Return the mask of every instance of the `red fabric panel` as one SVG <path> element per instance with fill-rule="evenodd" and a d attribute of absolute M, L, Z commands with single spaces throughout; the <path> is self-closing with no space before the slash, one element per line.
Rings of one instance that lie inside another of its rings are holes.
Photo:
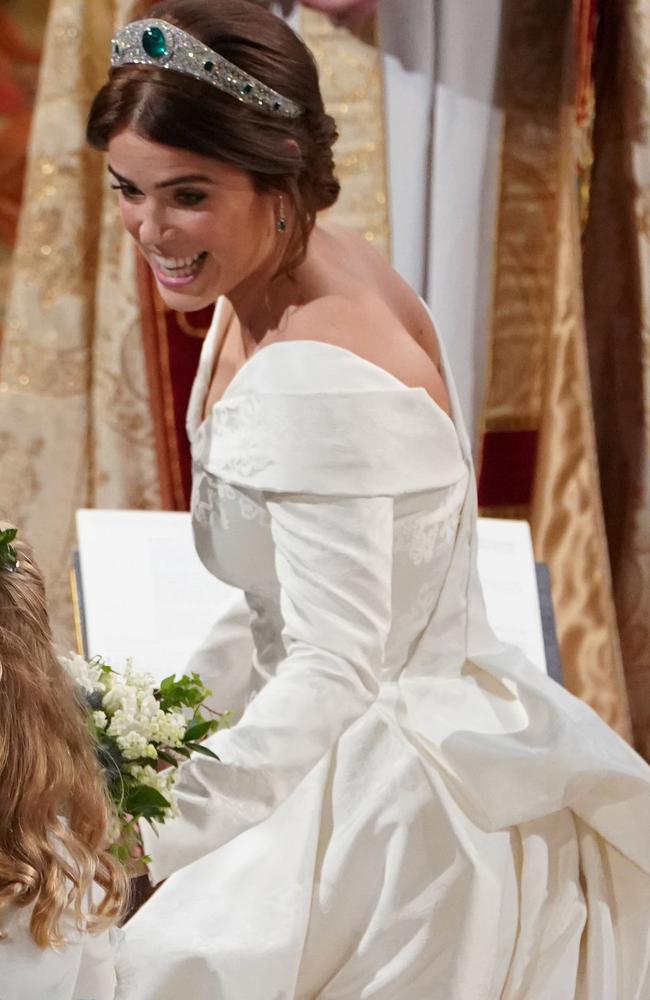
<path fill-rule="evenodd" d="M 170 443 L 171 449 L 175 452 L 180 473 L 186 509 L 189 509 L 191 490 L 191 455 L 185 427 L 186 411 L 193 382 L 197 369 L 203 341 L 212 316 L 213 306 L 196 312 L 180 314 L 166 310 L 165 317 L 169 379 L 168 389 L 171 393 L 171 401 L 174 416 L 175 440 Z"/>
<path fill-rule="evenodd" d="M 521 431 L 490 431 L 484 435 L 481 470 L 478 487 L 479 506 L 489 508 L 502 506 L 509 507 L 531 504 L 538 444 L 538 432 L 533 430 Z"/>

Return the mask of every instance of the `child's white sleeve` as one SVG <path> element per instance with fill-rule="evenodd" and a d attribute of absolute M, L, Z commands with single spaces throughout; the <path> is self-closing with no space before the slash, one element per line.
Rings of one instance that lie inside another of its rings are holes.
<path fill-rule="evenodd" d="M 72 1000 L 115 1000 L 117 985 L 118 936 L 119 932 L 112 928 L 97 934 L 87 934 L 83 939 L 81 958 L 78 975 L 73 994 Z"/>

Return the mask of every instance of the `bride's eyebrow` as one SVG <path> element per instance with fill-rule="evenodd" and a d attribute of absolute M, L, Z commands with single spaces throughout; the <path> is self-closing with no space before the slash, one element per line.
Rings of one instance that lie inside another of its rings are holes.
<path fill-rule="evenodd" d="M 169 187 L 184 183 L 203 183 L 214 184 L 215 182 L 207 176 L 199 174 L 189 174 L 173 178 L 169 180 L 161 182 L 155 185 L 156 189 Z M 133 187 L 138 187 L 133 182 L 121 175 L 109 165 L 108 170 L 116 180 L 123 184 Z"/>

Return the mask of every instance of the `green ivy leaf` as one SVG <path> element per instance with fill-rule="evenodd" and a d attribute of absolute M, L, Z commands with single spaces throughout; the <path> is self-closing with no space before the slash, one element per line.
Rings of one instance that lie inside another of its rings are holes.
<path fill-rule="evenodd" d="M 230 728 L 233 713 L 229 710 L 220 714 L 216 720 L 216 730 L 219 730 L 223 728 Z"/>
<path fill-rule="evenodd" d="M 157 789 L 143 785 L 137 785 L 128 791 L 125 797 L 123 807 L 125 811 L 135 817 L 154 818 L 163 814 L 165 810 L 170 809 L 170 803 Z"/>
<path fill-rule="evenodd" d="M 193 709 L 201 705 L 212 692 L 204 686 L 199 675 L 195 673 L 190 676 L 184 675 L 177 679 L 174 674 L 163 679 L 157 692 L 157 696 L 162 710 L 167 711 L 173 708 L 186 707 Z"/>
<path fill-rule="evenodd" d="M 186 745 L 189 750 L 202 754 L 215 760 L 219 761 L 220 759 L 215 753 L 203 744 L 195 743 L 187 743 Z"/>
<path fill-rule="evenodd" d="M 216 729 L 215 720 L 204 720 L 200 717 L 191 721 L 186 730 L 183 739 L 184 742 L 199 740 Z"/>

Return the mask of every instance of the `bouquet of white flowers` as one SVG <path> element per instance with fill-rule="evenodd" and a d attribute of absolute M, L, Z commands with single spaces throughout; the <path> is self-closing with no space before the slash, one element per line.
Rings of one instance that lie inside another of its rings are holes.
<path fill-rule="evenodd" d="M 153 826 L 178 813 L 173 788 L 178 764 L 194 751 L 218 759 L 214 753 L 198 741 L 228 724 L 230 713 L 217 714 L 206 708 L 205 701 L 211 694 L 197 674 L 166 677 L 157 688 L 151 675 L 136 672 L 128 659 L 125 672 L 118 672 L 98 658 L 88 661 L 76 654 L 71 653 L 60 660 L 79 688 L 87 707 L 89 724 L 96 743 L 98 756 L 105 773 L 110 797 L 115 808 L 115 823 L 110 835 L 113 842 L 111 850 L 121 861 L 128 862 L 139 842 L 138 820 L 145 819 Z M 210 711 L 212 718 L 206 718 L 202 711 Z"/>

